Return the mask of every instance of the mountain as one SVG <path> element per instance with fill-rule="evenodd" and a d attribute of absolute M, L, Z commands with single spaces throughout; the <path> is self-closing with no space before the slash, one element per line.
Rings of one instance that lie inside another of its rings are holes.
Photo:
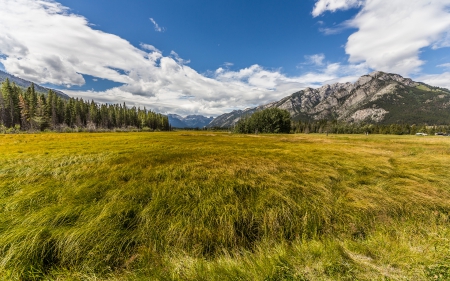
<path fill-rule="evenodd" d="M 25 89 L 31 86 L 32 82 L 23 79 L 12 75 L 7 73 L 0 70 L 0 84 L 8 78 L 11 83 L 15 83 L 18 86 Z M 41 93 L 47 94 L 49 90 L 51 90 L 57 94 L 55 95 L 57 95 L 64 99 L 69 99 L 70 97 L 66 94 L 58 90 L 51 89 L 35 84 L 35 91 Z"/>
<path fill-rule="evenodd" d="M 213 119 L 213 117 L 207 117 L 200 115 L 189 115 L 185 117 L 175 114 L 168 114 L 169 120 L 169 122 L 173 128 L 202 128 L 208 125 Z"/>
<path fill-rule="evenodd" d="M 421 124 L 450 124 L 450 90 L 432 86 L 403 77 L 397 74 L 393 74 L 378 71 L 362 76 L 354 83 L 337 83 L 330 85 L 326 85 L 317 89 L 307 88 L 275 102 L 243 110 L 238 110 L 218 116 L 207 127 L 231 127 L 243 116 L 250 115 L 257 111 L 274 107 L 284 109 L 290 112 L 292 119 L 306 121 L 326 119 L 347 122 L 363 122 L 386 124 L 396 123 Z"/>

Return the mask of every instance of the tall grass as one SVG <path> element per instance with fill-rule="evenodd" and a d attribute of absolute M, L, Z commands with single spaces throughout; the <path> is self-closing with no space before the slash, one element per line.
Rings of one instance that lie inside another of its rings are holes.
<path fill-rule="evenodd" d="M 398 136 L 249 135 L 197 132 L 172 132 L 170 133 L 0 135 L 0 276 L 0 280 L 353 280 L 447 280 L 450 276 L 450 177 L 450 142 L 449 138 Z"/>

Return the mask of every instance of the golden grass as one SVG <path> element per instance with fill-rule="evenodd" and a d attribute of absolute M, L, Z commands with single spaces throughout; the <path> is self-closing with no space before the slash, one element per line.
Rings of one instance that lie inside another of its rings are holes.
<path fill-rule="evenodd" d="M 168 133 L 135 133 L 0 135 L 0 276 L 0 280 L 305 280 L 445 280 L 450 277 L 450 176 L 450 139 L 442 137 L 329 135 L 243 135 L 203 132 L 172 132 Z"/>

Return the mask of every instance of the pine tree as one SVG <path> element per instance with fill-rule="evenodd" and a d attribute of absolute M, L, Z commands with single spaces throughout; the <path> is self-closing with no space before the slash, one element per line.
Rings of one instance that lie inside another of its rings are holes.
<path fill-rule="evenodd" d="M 12 127 L 14 123 L 14 110 L 12 97 L 13 93 L 12 88 L 10 84 L 9 79 L 7 78 L 2 85 L 2 92 L 4 103 L 4 108 L 5 114 L 4 119 L 3 121 L 6 127 Z"/>
<path fill-rule="evenodd" d="M 23 95 L 19 95 L 19 104 L 21 120 L 21 128 L 25 130 L 31 129 L 30 128 L 30 114 L 29 107 L 28 103 Z"/>
<path fill-rule="evenodd" d="M 155 113 L 150 110 L 137 108 L 136 107 L 128 108 L 125 103 L 108 105 L 108 104 L 97 105 L 94 100 L 89 102 L 82 99 L 75 99 L 63 100 L 54 92 L 50 90 L 47 95 L 35 93 L 34 83 L 23 92 L 19 87 L 7 80 L 2 83 L 0 91 L 0 125 L 7 127 L 12 127 L 20 124 L 23 130 L 34 129 L 38 129 L 42 130 L 50 127 L 55 130 L 59 125 L 65 124 L 70 127 L 76 126 L 84 128 L 108 128 L 106 129 L 131 127 L 140 128 L 148 127 L 154 130 L 170 130 L 170 125 L 167 116 Z"/>
<path fill-rule="evenodd" d="M 0 126 L 5 126 L 6 118 L 6 109 L 4 100 L 2 92 L 2 90 L 0 87 Z"/>
<path fill-rule="evenodd" d="M 46 113 L 46 104 L 45 99 L 43 95 L 39 95 L 37 99 L 37 103 L 35 116 L 33 119 L 38 129 L 43 130 L 47 128 L 49 124 L 48 123 L 48 117 Z"/>
<path fill-rule="evenodd" d="M 20 125 L 21 121 L 20 111 L 19 104 L 19 96 L 23 94 L 21 88 L 19 87 L 14 83 L 12 83 L 12 94 L 11 103 L 13 118 L 13 125 Z"/>
<path fill-rule="evenodd" d="M 33 117 L 35 116 L 35 112 L 37 105 L 37 92 L 36 94 L 34 83 L 32 83 L 30 87 L 30 113 L 31 117 Z"/>

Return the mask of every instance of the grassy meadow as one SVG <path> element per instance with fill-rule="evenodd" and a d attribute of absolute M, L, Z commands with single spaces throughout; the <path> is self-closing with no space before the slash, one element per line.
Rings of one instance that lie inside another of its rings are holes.
<path fill-rule="evenodd" d="M 383 135 L 242 135 L 206 132 L 163 132 L 157 133 L 97 133 L 0 135 L 0 280 L 272 280 L 450 280 L 450 137 L 389 136 Z"/>

